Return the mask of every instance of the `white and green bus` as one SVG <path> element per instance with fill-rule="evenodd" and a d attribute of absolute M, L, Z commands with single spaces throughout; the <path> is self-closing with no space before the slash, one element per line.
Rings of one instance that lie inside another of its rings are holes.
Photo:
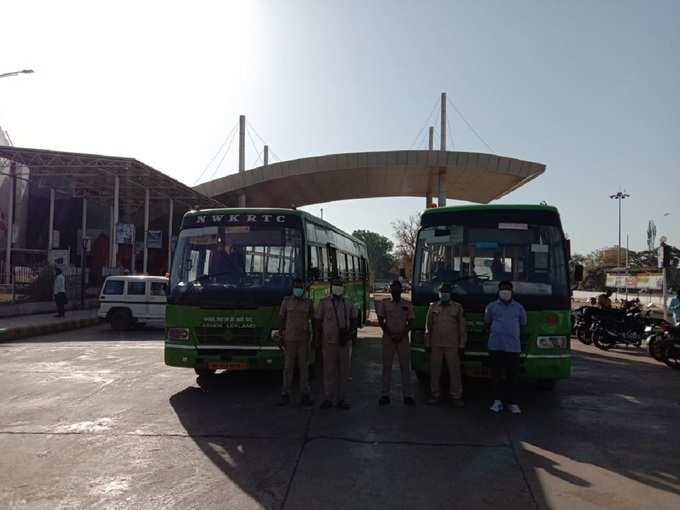
<path fill-rule="evenodd" d="M 344 280 L 346 295 L 360 311 L 360 322 L 365 321 L 368 311 L 368 271 L 366 247 L 364 243 L 321 219 L 302 211 L 287 209 L 244 209 L 192 210 L 184 215 L 173 260 L 166 316 L 165 364 L 172 366 L 192 368 L 200 375 L 212 375 L 217 370 L 275 370 L 283 367 L 283 354 L 279 347 L 279 308 L 283 298 L 291 293 L 293 280 L 298 277 L 305 281 L 311 298 L 316 303 L 330 291 L 329 279 L 337 275 Z"/>
<path fill-rule="evenodd" d="M 551 388 L 557 380 L 569 377 L 571 372 L 570 333 L 571 291 L 569 269 L 569 244 L 564 235 L 559 214 L 555 207 L 540 205 L 481 205 L 431 209 L 422 214 L 413 267 L 412 298 L 416 314 L 416 326 L 412 341 L 412 364 L 420 379 L 428 377 L 429 363 L 423 340 L 428 304 L 436 300 L 439 286 L 446 281 L 453 286 L 452 298 L 463 305 L 468 329 L 468 341 L 463 361 L 464 372 L 473 376 L 486 376 L 489 369 L 487 344 L 488 336 L 483 319 L 485 307 L 496 298 L 499 282 L 505 280 L 513 282 L 515 299 L 527 309 L 528 325 L 521 331 L 521 372 L 524 377 L 538 381 Z"/>

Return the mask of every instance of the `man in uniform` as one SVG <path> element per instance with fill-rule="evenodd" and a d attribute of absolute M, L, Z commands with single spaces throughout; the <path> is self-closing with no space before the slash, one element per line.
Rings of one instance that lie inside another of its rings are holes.
<path fill-rule="evenodd" d="M 451 301 L 451 286 L 445 282 L 440 288 L 438 302 L 430 304 L 427 315 L 425 338 L 425 345 L 431 351 L 430 362 L 430 375 L 431 397 L 427 404 L 434 405 L 438 403 L 441 395 L 440 388 L 440 381 L 442 362 L 445 358 L 449 373 L 451 402 L 453 407 L 463 407 L 461 373 L 460 366 L 462 354 L 467 341 L 467 335 L 462 306 L 458 303 Z"/>
<path fill-rule="evenodd" d="M 350 408 L 346 400 L 346 388 L 349 376 L 350 358 L 350 342 L 356 327 L 358 314 L 355 306 L 344 297 L 344 284 L 340 278 L 333 278 L 331 282 L 331 295 L 322 298 L 316 312 L 316 329 L 317 343 L 321 342 L 324 372 L 324 399 L 320 409 L 330 409 L 335 401 L 338 408 L 346 410 Z"/>
<path fill-rule="evenodd" d="M 413 322 L 415 318 L 411 302 L 401 299 L 402 285 L 399 280 L 394 280 L 390 286 L 391 298 L 384 299 L 376 306 L 379 324 L 383 331 L 382 347 L 383 357 L 382 395 L 379 401 L 379 406 L 386 406 L 390 404 L 390 393 L 392 366 L 395 352 L 398 356 L 401 373 L 404 403 L 408 406 L 414 406 L 415 402 L 412 396 L 410 380 L 410 359 L 409 332 L 413 326 Z"/>
<path fill-rule="evenodd" d="M 314 311 L 311 299 L 304 296 L 304 285 L 301 279 L 296 278 L 293 283 L 293 294 L 284 298 L 280 308 L 280 332 L 285 353 L 285 360 L 280 405 L 284 406 L 290 404 L 290 394 L 295 366 L 297 361 L 299 376 L 300 390 L 302 394 L 301 405 L 306 406 L 313 406 L 308 379 L 308 360 L 310 333 L 310 323 L 314 318 Z"/>

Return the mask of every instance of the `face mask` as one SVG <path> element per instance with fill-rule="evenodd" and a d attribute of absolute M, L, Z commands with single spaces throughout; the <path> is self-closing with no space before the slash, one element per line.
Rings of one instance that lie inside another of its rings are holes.
<path fill-rule="evenodd" d="M 300 298 L 302 297 L 304 293 L 304 289 L 302 288 L 296 287 L 294 288 L 293 289 L 293 295 L 298 298 Z"/>
<path fill-rule="evenodd" d="M 508 302 L 512 299 L 512 291 L 510 290 L 503 290 L 499 291 L 499 296 L 501 300 Z"/>
<path fill-rule="evenodd" d="M 441 292 L 440 291 L 439 296 L 440 301 L 445 302 L 449 302 L 450 300 L 450 293 L 446 292 Z"/>
<path fill-rule="evenodd" d="M 336 296 L 342 296 L 344 293 L 344 287 L 342 286 L 338 286 L 334 285 L 331 289 L 333 295 Z"/>

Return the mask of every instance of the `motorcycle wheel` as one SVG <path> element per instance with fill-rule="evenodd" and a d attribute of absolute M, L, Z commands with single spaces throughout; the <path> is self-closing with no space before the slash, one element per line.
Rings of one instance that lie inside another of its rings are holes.
<path fill-rule="evenodd" d="M 665 348 L 663 362 L 669 367 L 675 370 L 680 370 L 680 353 L 670 345 Z M 675 352 L 669 352 L 673 350 Z"/>
<path fill-rule="evenodd" d="M 592 335 L 592 339 L 595 346 L 602 350 L 606 351 L 610 349 L 613 345 L 614 344 L 608 343 L 603 339 L 604 335 L 598 332 L 594 332 Z"/>
<path fill-rule="evenodd" d="M 650 356 L 657 361 L 664 362 L 664 352 L 663 345 L 660 338 L 655 335 L 650 340 L 648 346 L 648 351 Z"/>

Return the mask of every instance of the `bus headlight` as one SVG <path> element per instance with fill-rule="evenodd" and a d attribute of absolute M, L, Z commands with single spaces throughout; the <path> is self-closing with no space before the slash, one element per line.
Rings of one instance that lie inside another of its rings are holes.
<path fill-rule="evenodd" d="M 543 349 L 566 349 L 568 344 L 567 343 L 567 338 L 564 336 L 538 336 L 537 339 L 537 347 Z"/>
<path fill-rule="evenodd" d="M 173 327 L 167 329 L 167 339 L 174 341 L 188 341 L 190 333 L 188 328 L 177 328 Z"/>

